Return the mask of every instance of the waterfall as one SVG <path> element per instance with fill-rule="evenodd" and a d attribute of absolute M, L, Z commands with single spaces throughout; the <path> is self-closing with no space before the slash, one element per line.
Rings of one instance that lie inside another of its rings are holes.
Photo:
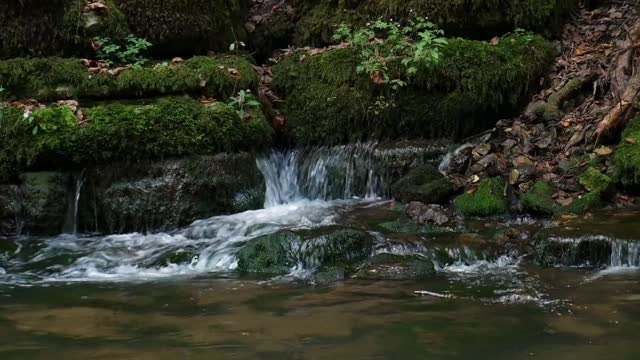
<path fill-rule="evenodd" d="M 612 249 L 611 254 L 610 265 L 613 267 L 640 267 L 640 241 L 624 241 L 614 240 L 611 245 Z"/>
<path fill-rule="evenodd" d="M 86 180 L 86 169 L 83 169 L 82 171 L 74 176 L 74 192 L 70 194 L 72 195 L 69 202 L 69 208 L 66 222 L 65 223 L 65 234 L 77 235 L 78 219 L 78 215 L 79 203 L 82 189 L 84 184 Z"/>
<path fill-rule="evenodd" d="M 388 197 L 390 185 L 409 168 L 431 162 L 436 163 L 440 160 L 447 144 L 434 142 L 426 144 L 401 144 L 401 146 L 387 146 L 371 143 L 278 151 L 274 151 L 259 159 L 256 164 L 266 179 L 266 191 L 265 208 L 286 204 L 302 199 L 317 200 L 328 200 L 361 198 L 372 199 Z"/>

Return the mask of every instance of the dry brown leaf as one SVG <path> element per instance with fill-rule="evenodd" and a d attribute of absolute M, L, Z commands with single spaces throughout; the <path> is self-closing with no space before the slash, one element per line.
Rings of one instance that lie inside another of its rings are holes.
<path fill-rule="evenodd" d="M 498 37 L 495 37 L 490 40 L 490 44 L 493 46 L 495 46 L 499 44 L 500 40 Z"/>
<path fill-rule="evenodd" d="M 632 138 L 628 138 L 624 139 L 625 142 L 630 144 L 634 144 L 638 141 L 636 139 Z"/>

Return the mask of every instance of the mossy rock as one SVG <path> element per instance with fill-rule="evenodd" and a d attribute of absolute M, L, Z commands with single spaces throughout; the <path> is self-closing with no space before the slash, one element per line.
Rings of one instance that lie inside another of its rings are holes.
<path fill-rule="evenodd" d="M 47 122 L 58 124 L 56 128 L 33 135 L 31 129 L 22 119 L 22 111 L 12 108 L 1 110 L 0 126 L 0 169 L 4 178 L 11 178 L 11 173 L 23 168 L 35 167 L 42 168 L 70 165 L 89 165 L 119 161 L 138 161 L 144 159 L 159 159 L 179 156 L 212 154 L 225 151 L 260 150 L 271 145 L 273 132 L 259 108 L 251 109 L 249 119 L 241 119 L 234 110 L 225 104 L 204 106 L 194 99 L 181 98 L 163 98 L 150 105 L 125 105 L 117 103 L 83 109 L 86 124 L 82 126 L 65 122 L 70 110 L 64 107 L 34 111 L 33 116 L 40 121 L 47 115 Z"/>
<path fill-rule="evenodd" d="M 58 56 L 87 56 L 91 54 L 90 41 L 93 36 L 100 36 L 114 38 L 123 38 L 130 32 L 123 14 L 111 0 L 104 1 L 106 8 L 98 14 L 94 13 L 84 14 L 84 8 L 87 3 L 83 0 L 5 0 L 0 3 L 0 58 Z"/>
<path fill-rule="evenodd" d="M 152 50 L 155 54 L 172 56 L 181 55 L 203 54 L 209 51 L 223 51 L 228 49 L 230 44 L 236 41 L 246 41 L 246 34 L 244 26 L 250 4 L 249 0 L 114 0 L 125 16 L 132 33 L 138 37 L 147 39 L 154 45 Z"/>
<path fill-rule="evenodd" d="M 37 235 L 54 235 L 59 234 L 63 231 L 69 208 L 71 178 L 69 174 L 57 172 L 34 172 L 21 174 L 21 190 L 23 198 L 23 203 L 25 219 L 25 228 L 31 233 Z"/>
<path fill-rule="evenodd" d="M 396 220 L 384 222 L 377 225 L 380 231 L 387 233 L 394 234 L 426 235 L 431 235 L 452 232 L 449 229 L 437 226 L 428 225 L 422 225 L 412 220 L 404 218 L 401 218 Z"/>
<path fill-rule="evenodd" d="M 423 256 L 415 255 L 411 255 L 405 256 L 385 253 L 377 255 L 366 261 L 354 276 L 355 278 L 377 280 L 402 280 L 421 279 L 428 278 L 435 275 L 436 271 L 432 259 Z"/>
<path fill-rule="evenodd" d="M 416 16 L 426 16 L 449 35 L 471 38 L 487 38 L 519 28 L 543 32 L 548 35 L 555 36 L 567 15 L 578 5 L 578 0 L 542 0 L 538 1 L 508 0 L 485 0 L 463 1 L 439 0 L 359 0 L 351 1 L 323 0 L 312 2 L 297 0 L 293 4 L 302 16 L 297 23 L 293 43 L 298 46 L 321 46 L 331 43 L 336 26 L 343 23 L 362 27 L 368 21 L 378 18 L 400 20 L 406 20 Z"/>
<path fill-rule="evenodd" d="M 556 212 L 559 214 L 582 214 L 595 209 L 602 207 L 602 196 L 600 192 L 589 192 L 581 196 L 573 198 L 572 203 L 566 206 L 558 207 Z"/>
<path fill-rule="evenodd" d="M 427 204 L 438 204 L 447 200 L 453 193 L 453 187 L 450 181 L 441 174 L 433 166 L 425 165 L 412 170 L 404 177 L 399 180 L 391 186 L 391 192 L 395 199 L 403 203 L 407 203 L 415 201 L 421 202 Z"/>
<path fill-rule="evenodd" d="M 552 198 L 554 191 L 553 187 L 549 183 L 542 181 L 537 181 L 530 190 L 530 191 L 522 195 L 521 200 L 524 209 L 533 213 L 543 215 L 553 215 L 556 210 L 556 205 Z"/>
<path fill-rule="evenodd" d="M 321 144 L 325 145 L 376 139 L 400 139 L 468 136 L 493 126 L 496 119 L 516 114 L 526 103 L 528 96 L 535 86 L 535 81 L 543 72 L 552 59 L 551 46 L 541 37 L 527 34 L 505 37 L 496 47 L 485 42 L 454 39 L 443 49 L 442 62 L 434 68 L 421 68 L 408 85 L 397 93 L 374 86 L 368 76 L 358 75 L 356 69 L 360 61 L 358 53 L 351 49 L 335 49 L 315 56 L 299 51 L 274 66 L 274 89 L 286 98 L 287 121 L 285 130 L 297 145 Z"/>
<path fill-rule="evenodd" d="M 280 275 L 288 273 L 294 266 L 298 266 L 315 271 L 320 271 L 335 268 L 343 269 L 350 267 L 354 264 L 367 258 L 373 250 L 373 239 L 365 232 L 347 229 L 328 229 L 326 234 L 321 235 L 311 232 L 297 232 L 285 231 L 261 237 L 251 241 L 238 252 L 238 270 L 242 272 Z"/>
<path fill-rule="evenodd" d="M 616 172 L 615 179 L 625 187 L 631 189 L 638 190 L 640 183 L 640 117 L 636 117 L 628 125 L 623 134 L 623 140 L 617 148 L 615 155 L 615 162 Z"/>
<path fill-rule="evenodd" d="M 503 214 L 507 212 L 507 200 L 504 193 L 505 189 L 505 180 L 499 177 L 482 180 L 479 185 L 476 191 L 472 193 L 466 193 L 455 198 L 454 203 L 457 210 L 464 216 L 477 217 L 486 217 Z"/>
<path fill-rule="evenodd" d="M 589 192 L 606 192 L 611 186 L 613 182 L 611 178 L 600 171 L 592 167 L 588 167 L 579 179 L 580 184 Z"/>
<path fill-rule="evenodd" d="M 205 95 L 219 99 L 227 99 L 240 89 L 256 89 L 258 80 L 257 74 L 251 61 L 241 56 L 228 56 L 206 57 L 193 57 L 181 63 L 155 69 L 150 66 L 138 69 L 128 69 L 114 76 L 107 73 L 92 74 L 81 63 L 81 59 L 57 58 L 18 59 L 0 61 L 0 83 L 7 89 L 4 95 L 9 98 L 18 99 L 32 98 L 40 101 L 55 100 L 63 98 L 87 99 L 134 98 L 147 98 L 165 95 Z M 232 75 L 228 69 L 235 69 L 238 74 Z"/>
<path fill-rule="evenodd" d="M 569 241 L 546 236 L 547 237 L 535 242 L 534 249 L 534 261 L 541 266 L 578 266 L 601 267 L 609 265 L 611 257 L 612 246 L 611 242 L 601 237 L 582 238 Z"/>

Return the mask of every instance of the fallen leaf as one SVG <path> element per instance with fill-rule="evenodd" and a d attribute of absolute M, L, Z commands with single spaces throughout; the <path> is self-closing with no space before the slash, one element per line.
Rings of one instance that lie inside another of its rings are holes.
<path fill-rule="evenodd" d="M 498 45 L 500 40 L 499 39 L 498 37 L 495 37 L 491 39 L 490 43 L 493 47 L 494 46 Z"/>
<path fill-rule="evenodd" d="M 560 205 L 564 206 L 568 206 L 572 204 L 573 202 L 573 198 L 569 197 L 570 198 L 560 198 L 556 200 Z"/>
<path fill-rule="evenodd" d="M 577 215 L 571 214 L 564 214 L 566 215 L 561 215 L 561 219 L 566 221 L 575 219 L 576 217 L 577 219 Z"/>
<path fill-rule="evenodd" d="M 239 71 L 237 69 L 233 68 L 227 68 L 227 71 L 232 75 L 237 77 L 239 75 Z"/>
<path fill-rule="evenodd" d="M 184 59 L 180 57 L 175 57 L 170 61 L 175 64 L 176 63 L 180 63 L 184 62 Z"/>
<path fill-rule="evenodd" d="M 575 50 L 575 55 L 577 56 L 581 56 L 591 52 L 593 50 L 589 48 L 585 45 L 579 45 Z"/>
<path fill-rule="evenodd" d="M 565 120 L 561 122 L 561 123 L 564 128 L 568 128 L 571 124 L 571 121 L 569 120 Z"/>
<path fill-rule="evenodd" d="M 474 183 L 478 183 L 480 181 L 480 177 L 477 175 L 473 175 L 472 179 L 471 177 L 471 182 Z"/>
<path fill-rule="evenodd" d="M 470 195 L 475 193 L 477 192 L 477 188 L 475 187 L 471 188 L 466 192 L 466 193 Z"/>
<path fill-rule="evenodd" d="M 626 138 L 624 141 L 627 143 L 631 144 L 635 144 L 637 141 L 636 139 L 632 138 Z"/>

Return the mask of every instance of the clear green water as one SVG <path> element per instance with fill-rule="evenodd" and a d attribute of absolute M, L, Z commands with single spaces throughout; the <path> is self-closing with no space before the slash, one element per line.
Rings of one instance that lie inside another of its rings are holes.
<path fill-rule="evenodd" d="M 5 359 L 390 359 L 637 359 L 640 351 L 637 341 L 640 331 L 640 276 L 632 273 L 607 276 L 585 282 L 593 273 L 531 267 L 525 270 L 545 292 L 549 302 L 499 303 L 497 295 L 484 296 L 486 283 L 467 281 L 443 275 L 425 282 L 387 282 L 351 281 L 318 287 L 302 284 L 204 278 L 145 284 L 87 284 L 0 288 L 0 358 Z M 413 291 L 421 289 L 454 294 L 457 298 L 447 299 L 414 296 Z"/>

